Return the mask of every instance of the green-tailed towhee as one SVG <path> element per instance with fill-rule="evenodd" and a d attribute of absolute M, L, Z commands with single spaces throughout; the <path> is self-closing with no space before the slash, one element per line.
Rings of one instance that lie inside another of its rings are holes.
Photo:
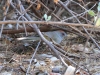
<path fill-rule="evenodd" d="M 63 31 L 62 30 L 58 30 L 56 31 L 52 31 L 46 32 L 42 32 L 44 36 L 46 39 L 50 41 L 51 38 L 54 42 L 55 42 L 59 44 L 60 42 L 61 44 L 61 42 L 67 34 Z M 42 39 L 39 37 L 34 36 L 31 36 L 27 37 L 17 38 L 17 40 L 25 40 L 36 41 Z M 48 38 L 49 38 L 50 39 L 48 39 Z"/>

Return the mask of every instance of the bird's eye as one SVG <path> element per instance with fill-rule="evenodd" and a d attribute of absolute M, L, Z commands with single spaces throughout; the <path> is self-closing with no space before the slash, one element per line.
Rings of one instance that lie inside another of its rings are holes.
<path fill-rule="evenodd" d="M 65 36 L 65 33 L 62 33 L 62 36 Z"/>

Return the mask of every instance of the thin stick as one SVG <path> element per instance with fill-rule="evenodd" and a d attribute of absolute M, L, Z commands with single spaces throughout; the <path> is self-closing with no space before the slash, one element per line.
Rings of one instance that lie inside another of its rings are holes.
<path fill-rule="evenodd" d="M 41 40 L 40 40 L 35 50 L 34 54 L 33 54 L 31 59 L 30 62 L 30 63 L 27 70 L 26 75 L 30 74 L 29 73 L 30 67 L 33 59 L 36 54 L 36 53 L 38 50 L 39 46 L 41 42 Z"/>
<path fill-rule="evenodd" d="M 23 24 L 21 23 L 30 24 L 51 24 L 62 25 L 60 26 L 65 25 L 68 26 L 66 25 L 75 26 L 80 26 L 91 27 L 95 27 L 93 25 L 89 24 L 85 24 L 73 23 L 69 23 L 56 21 L 17 21 L 11 20 L 8 20 L 4 21 L 0 21 L 0 24 L 10 24 L 8 23 L 13 24 L 17 24 L 15 23 Z M 96 26 L 95 28 L 97 28 Z"/>

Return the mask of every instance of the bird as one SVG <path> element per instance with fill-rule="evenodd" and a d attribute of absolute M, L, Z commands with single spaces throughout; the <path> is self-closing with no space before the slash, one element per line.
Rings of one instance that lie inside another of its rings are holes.
<path fill-rule="evenodd" d="M 63 40 L 66 35 L 67 37 L 67 34 L 62 30 L 58 30 L 54 31 L 42 32 L 45 38 L 49 41 L 51 41 L 51 40 L 59 44 L 60 44 L 62 40 Z M 36 36 L 27 36 L 29 37 L 25 37 L 17 38 L 17 40 L 25 40 L 36 41 L 42 39 L 40 37 Z"/>

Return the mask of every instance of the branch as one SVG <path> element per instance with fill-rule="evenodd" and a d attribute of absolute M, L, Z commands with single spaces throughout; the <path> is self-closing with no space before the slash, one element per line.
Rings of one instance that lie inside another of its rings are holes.
<path fill-rule="evenodd" d="M 13 24 L 17 24 L 15 23 L 24 24 L 22 23 L 29 24 L 47 24 L 45 25 L 51 24 L 55 24 L 60 26 L 64 25 L 69 26 L 67 25 L 74 26 L 78 26 L 91 27 L 95 27 L 93 25 L 89 24 L 85 24 L 73 23 L 60 22 L 56 21 L 58 22 L 52 21 L 15 21 L 11 20 L 7 20 L 5 21 L 0 21 L 0 24 L 10 24 L 8 23 Z M 97 28 L 96 26 L 95 28 Z"/>

